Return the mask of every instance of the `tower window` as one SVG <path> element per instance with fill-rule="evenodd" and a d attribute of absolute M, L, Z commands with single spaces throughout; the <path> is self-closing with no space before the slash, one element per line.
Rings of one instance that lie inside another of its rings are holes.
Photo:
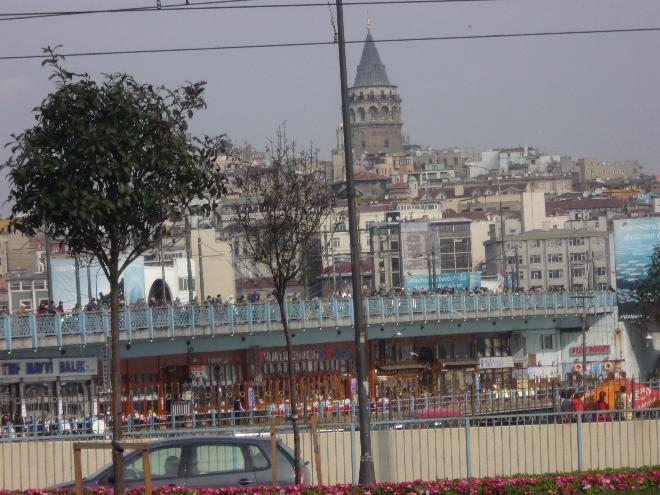
<path fill-rule="evenodd" d="M 361 147 L 364 148 L 366 147 L 365 142 L 363 139 L 361 142 Z"/>
<path fill-rule="evenodd" d="M 389 148 L 389 140 L 387 139 L 385 139 L 384 146 L 385 148 Z"/>

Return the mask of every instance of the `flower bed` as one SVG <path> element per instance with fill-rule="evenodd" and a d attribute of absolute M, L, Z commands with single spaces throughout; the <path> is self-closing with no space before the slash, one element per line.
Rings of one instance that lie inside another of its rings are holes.
<path fill-rule="evenodd" d="M 380 483 L 372 487 L 348 484 L 329 486 L 308 486 L 233 488 L 216 489 L 208 488 L 199 489 L 180 487 L 162 487 L 154 489 L 154 495 L 442 495 L 569 495 L 590 494 L 601 495 L 619 493 L 634 493 L 645 494 L 660 493 L 660 468 L 646 468 L 642 469 L 533 476 L 521 476 L 506 478 L 490 478 L 467 480 L 449 480 L 421 481 L 398 483 Z M 65 490 L 30 490 L 22 492 L 0 491 L 0 495 L 15 495 L 74 494 L 74 489 Z M 83 490 L 86 495 L 110 495 L 113 491 L 100 488 L 87 489 Z M 142 488 L 133 488 L 126 492 L 131 495 L 143 494 Z"/>

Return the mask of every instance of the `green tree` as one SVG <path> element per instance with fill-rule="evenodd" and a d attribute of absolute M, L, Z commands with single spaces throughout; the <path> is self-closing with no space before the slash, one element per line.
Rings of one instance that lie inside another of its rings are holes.
<path fill-rule="evenodd" d="M 30 235 L 41 232 L 64 243 L 72 254 L 95 256 L 111 284 L 111 371 L 113 438 L 113 461 L 115 493 L 124 492 L 123 459 L 118 443 L 122 436 L 119 279 L 124 269 L 139 256 L 158 242 L 170 224 L 188 213 L 193 206 L 200 212 L 210 211 L 215 204 L 207 198 L 219 198 L 224 192 L 224 177 L 216 171 L 215 160 L 226 144 L 222 137 L 191 138 L 188 134 L 188 121 L 196 110 L 206 108 L 203 96 L 205 82 L 198 82 L 173 90 L 140 83 L 128 74 L 105 74 L 98 83 L 86 74 L 75 74 L 64 69 L 58 56 L 48 47 L 44 64 L 50 66 L 56 87 L 34 110 L 36 125 L 12 137 L 10 158 L 2 167 L 8 169 L 12 225 L 18 230 Z"/>
<path fill-rule="evenodd" d="M 333 210 L 336 199 L 321 176 L 316 155 L 313 151 L 297 152 L 293 144 L 287 141 L 281 130 L 276 141 L 268 148 L 269 166 L 257 167 L 240 163 L 236 164 L 235 184 L 242 193 L 242 199 L 236 209 L 235 220 L 242 232 L 248 257 L 258 266 L 265 266 L 273 280 L 275 298 L 278 304 L 287 349 L 288 387 L 292 426 L 294 437 L 295 477 L 297 483 L 301 483 L 301 449 L 298 419 L 298 385 L 294 367 L 292 337 L 286 313 L 286 293 L 288 285 L 300 276 L 307 257 L 320 254 L 319 244 L 320 240 L 319 231 Z"/>
<path fill-rule="evenodd" d="M 640 280 L 639 285 L 636 289 L 636 293 L 639 299 L 639 304 L 640 312 L 644 318 L 652 320 L 657 323 L 660 322 L 660 308 L 657 307 L 660 302 L 660 245 L 655 245 L 652 255 L 651 260 L 648 266 L 645 279 Z"/>

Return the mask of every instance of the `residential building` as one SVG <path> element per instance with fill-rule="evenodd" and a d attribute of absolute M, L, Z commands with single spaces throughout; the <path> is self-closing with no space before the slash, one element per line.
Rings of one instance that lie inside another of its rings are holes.
<path fill-rule="evenodd" d="M 566 216 L 546 217 L 544 195 L 537 193 L 522 193 L 521 198 L 521 219 L 509 218 L 502 222 L 506 230 L 502 236 L 500 223 L 496 222 L 491 232 L 491 238 L 485 243 L 486 259 L 486 270 L 488 274 L 501 274 L 510 277 L 509 286 L 526 290 L 538 286 L 553 290 L 605 290 L 614 285 L 613 254 L 606 223 L 594 221 L 572 220 Z"/>
<path fill-rule="evenodd" d="M 578 178 L 580 183 L 596 180 L 608 181 L 626 179 L 633 179 L 638 177 L 642 173 L 642 168 L 636 160 L 614 161 L 601 161 L 591 158 L 582 158 L 577 160 Z"/>
<path fill-rule="evenodd" d="M 422 220 L 403 222 L 378 222 L 370 226 L 370 253 L 372 258 L 374 291 L 384 288 L 401 287 L 412 290 L 426 289 L 431 290 L 444 287 L 467 288 L 470 282 L 470 274 L 473 270 L 472 237 L 471 220 L 464 218 L 451 218 L 430 221 Z"/>

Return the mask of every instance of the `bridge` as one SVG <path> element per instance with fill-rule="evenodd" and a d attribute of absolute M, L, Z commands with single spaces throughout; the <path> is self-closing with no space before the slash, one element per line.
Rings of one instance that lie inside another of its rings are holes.
<path fill-rule="evenodd" d="M 507 318 L 520 319 L 546 317 L 576 317 L 584 312 L 594 316 L 612 313 L 617 302 L 613 292 L 594 292 L 588 294 L 564 293 L 476 295 L 435 295 L 416 297 L 378 297 L 365 299 L 364 309 L 367 326 L 382 329 L 411 324 L 427 325 L 470 321 L 474 322 Z M 182 307 L 151 307 L 121 310 L 120 339 L 129 344 L 133 342 L 149 343 L 157 340 L 194 339 L 198 337 L 210 338 L 282 332 L 279 306 L 273 302 L 246 304 L 212 304 Z M 0 349 L 9 353 L 20 350 L 61 349 L 66 346 L 99 345 L 107 341 L 110 330 L 110 312 L 82 312 L 77 313 L 38 315 L 3 315 L 0 333 Z M 292 331 L 321 330 L 339 331 L 354 324 L 353 301 L 348 299 L 317 299 L 286 303 L 286 317 Z"/>

